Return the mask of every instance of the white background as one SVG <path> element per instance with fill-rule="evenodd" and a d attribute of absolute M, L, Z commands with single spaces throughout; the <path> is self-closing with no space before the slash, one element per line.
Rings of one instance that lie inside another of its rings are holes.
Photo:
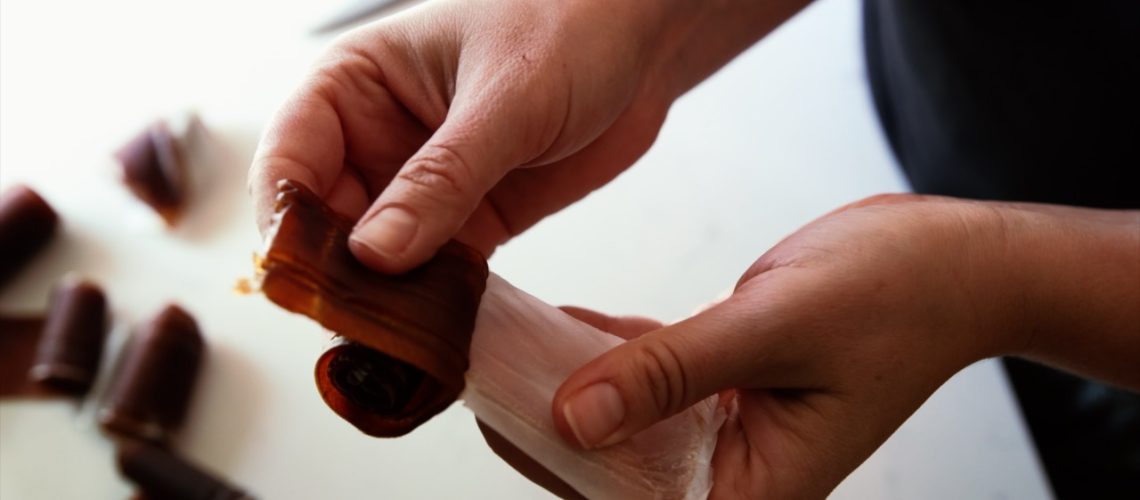
<path fill-rule="evenodd" d="M 116 320 L 106 367 L 129 329 L 174 300 L 195 314 L 209 342 L 208 358 L 179 449 L 265 499 L 354 498 L 544 498 L 545 494 L 498 461 L 482 442 L 466 409 L 457 405 L 405 438 L 381 441 L 363 436 L 329 412 L 314 390 L 311 368 L 329 337 L 311 322 L 273 308 L 261 296 L 240 297 L 229 291 L 235 279 L 250 274 L 250 255 L 260 245 L 244 190 L 244 173 L 261 127 L 329 39 L 306 36 L 307 29 L 336 8 L 317 1 L 0 0 L 0 190 L 23 181 L 44 195 L 63 216 L 63 231 L 49 250 L 0 294 L 0 311 L 42 311 L 52 282 L 65 272 L 79 271 L 106 286 Z M 577 304 L 611 312 L 677 319 L 731 286 L 754 259 L 788 233 L 822 213 L 863 196 L 906 189 L 874 121 L 862 70 L 857 0 L 822 0 L 675 105 L 655 147 L 630 171 L 579 204 L 548 219 L 498 252 L 490 267 L 519 287 L 553 304 Z M 834 494 L 838 498 L 1048 498 L 1049 493 L 999 366 L 987 361 L 955 377 Z M 0 496 L 4 499 L 126 498 L 131 488 L 118 479 L 111 460 L 112 446 L 93 428 L 91 400 L 79 407 L 61 402 L 7 402 L 0 404 Z M 196 108 L 211 133 L 198 146 L 192 163 L 200 180 L 185 225 L 169 233 L 117 183 L 109 153 L 145 123 L 161 115 Z"/>

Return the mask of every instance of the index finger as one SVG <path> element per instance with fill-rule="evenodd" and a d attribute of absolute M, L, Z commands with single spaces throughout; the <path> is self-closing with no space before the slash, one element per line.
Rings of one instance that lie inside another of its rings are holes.
<path fill-rule="evenodd" d="M 318 84 L 314 83 L 303 87 L 287 101 L 271 120 L 258 146 L 249 174 L 248 185 L 255 204 L 255 211 L 258 227 L 264 233 L 272 216 L 277 183 L 282 180 L 289 179 L 300 183 L 322 196 L 330 190 L 343 168 L 345 156 L 344 132 L 334 106 L 322 93 Z"/>

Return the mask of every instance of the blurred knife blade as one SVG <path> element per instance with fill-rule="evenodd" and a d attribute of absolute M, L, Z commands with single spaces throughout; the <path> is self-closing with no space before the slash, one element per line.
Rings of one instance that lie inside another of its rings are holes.
<path fill-rule="evenodd" d="M 372 16 L 393 8 L 415 1 L 416 0 L 355 0 L 312 29 L 311 34 L 326 34 L 340 29 Z"/>

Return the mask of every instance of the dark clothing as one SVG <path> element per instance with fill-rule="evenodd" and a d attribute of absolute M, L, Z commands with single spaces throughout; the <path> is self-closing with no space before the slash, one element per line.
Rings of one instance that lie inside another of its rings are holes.
<path fill-rule="evenodd" d="M 976 198 L 1033 201 L 1099 207 L 1140 208 L 1140 2 L 1133 0 L 1020 2 L 996 0 L 869 0 L 865 2 L 866 54 L 875 101 L 890 142 L 916 191 Z"/>
<path fill-rule="evenodd" d="M 1105 208 L 1140 208 L 1140 0 L 1112 0 L 1019 2 L 996 0 L 864 0 L 864 30 L 868 73 L 876 107 L 892 148 L 916 192 L 980 199 L 1030 201 Z M 1020 360 L 1007 360 L 1006 365 L 1057 498 L 1135 498 L 1140 490 L 1140 395 L 1104 386 Z"/>

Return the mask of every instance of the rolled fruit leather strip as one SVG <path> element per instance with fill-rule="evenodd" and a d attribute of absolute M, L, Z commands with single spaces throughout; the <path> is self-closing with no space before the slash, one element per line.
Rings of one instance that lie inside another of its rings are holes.
<path fill-rule="evenodd" d="M 155 500 L 246 500 L 254 498 L 223 479 L 167 449 L 146 442 L 127 439 L 120 442 L 117 451 L 116 461 L 121 474 L 134 483 L 142 490 L 136 499 Z"/>
<path fill-rule="evenodd" d="M 267 249 L 257 262 L 261 291 L 278 306 L 311 317 L 326 328 L 348 339 L 319 358 L 315 375 L 322 398 L 336 413 L 367 434 L 384 438 L 406 434 L 453 403 L 464 388 L 464 374 L 469 365 L 468 355 L 475 318 L 488 276 L 486 260 L 478 251 L 454 241 L 446 243 L 428 263 L 401 275 L 387 275 L 365 267 L 351 254 L 347 242 L 354 223 L 331 210 L 311 190 L 296 182 L 282 181 L 278 186 L 274 220 L 269 233 Z"/>
<path fill-rule="evenodd" d="M 181 307 L 172 304 L 167 306 L 133 335 L 121 356 L 120 364 L 114 374 L 106 403 L 99 411 L 98 419 L 102 428 L 111 435 L 166 443 L 184 421 L 204 354 L 205 344 L 195 320 Z"/>
<path fill-rule="evenodd" d="M 53 290 L 48 316 L 0 317 L 0 397 L 9 398 L 21 397 L 82 396 L 89 390 L 97 373 L 107 329 L 106 299 L 102 291 L 97 285 L 69 274 Z"/>
<path fill-rule="evenodd" d="M 98 371 L 107 331 L 107 308 L 105 295 L 98 285 L 70 274 L 58 283 L 53 291 L 48 313 L 38 344 L 35 361 L 28 371 L 28 378 L 34 382 L 57 391 L 82 396 L 91 388 Z"/>
<path fill-rule="evenodd" d="M 58 225 L 59 217 L 49 204 L 38 194 L 27 186 L 17 185 L 0 194 L 0 288 L 4 285 L 49 243 Z"/>
<path fill-rule="evenodd" d="M 27 186 L 17 185 L 0 194 L 0 288 L 13 277 L 38 253 L 49 243 L 56 230 L 59 218 L 54 209 L 38 194 Z M 41 316 L 2 316 L 0 320 L 0 398 L 46 397 L 58 394 L 28 381 L 27 373 L 33 363 L 44 320 Z"/>
<path fill-rule="evenodd" d="M 157 121 L 146 128 L 120 148 L 114 155 L 121 168 L 121 177 L 123 182 L 135 196 L 153 209 L 161 216 L 168 226 L 174 225 L 181 215 L 188 185 L 184 154 L 174 133 L 166 121 Z"/>

